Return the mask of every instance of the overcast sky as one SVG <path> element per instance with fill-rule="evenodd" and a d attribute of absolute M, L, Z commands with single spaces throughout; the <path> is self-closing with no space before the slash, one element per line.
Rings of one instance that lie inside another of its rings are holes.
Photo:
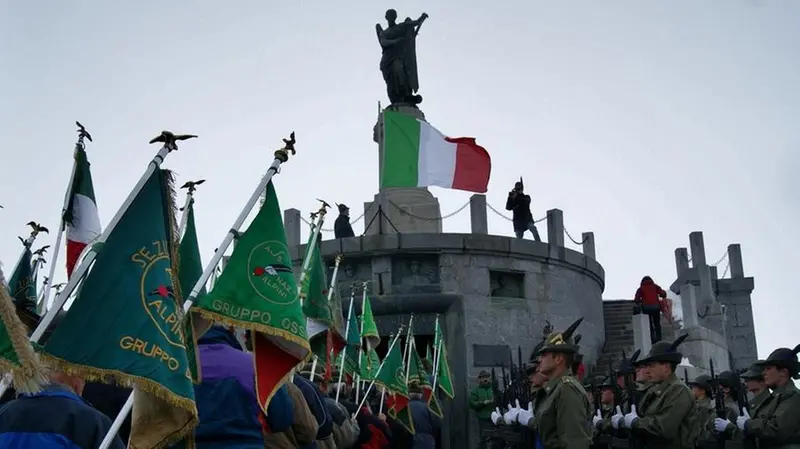
<path fill-rule="evenodd" d="M 431 124 L 450 136 L 475 136 L 494 157 L 488 202 L 501 210 L 512 183 L 522 175 L 537 219 L 551 208 L 562 208 L 567 230 L 578 239 L 582 231 L 595 231 L 598 259 L 607 272 L 605 299 L 631 298 L 642 276 L 648 274 L 666 288 L 675 278 L 673 249 L 687 245 L 690 231 L 703 230 L 710 264 L 721 257 L 729 243 L 741 243 L 746 275 L 755 277 L 753 300 L 760 357 L 777 347 L 799 344 L 797 277 L 798 169 L 800 165 L 800 58 L 800 2 L 791 0 L 579 1 L 445 1 L 237 2 L 111 2 L 98 0 L 29 2 L 0 0 L 0 146 L 3 158 L 0 174 L 0 258 L 10 271 L 21 250 L 16 236 L 29 232 L 23 223 L 35 219 L 55 230 L 71 165 L 76 118 L 86 125 L 96 141 L 88 146 L 102 223 L 107 223 L 158 148 L 146 142 L 164 129 L 201 135 L 170 156 L 164 166 L 176 170 L 180 181 L 207 178 L 197 195 L 198 226 L 204 257 L 209 258 L 272 159 L 272 151 L 291 130 L 297 131 L 298 154 L 275 180 L 282 207 L 312 211 L 318 197 L 351 205 L 355 217 L 377 189 L 377 146 L 371 139 L 378 101 L 388 103 L 378 65 L 381 54 L 373 28 L 390 6 L 402 17 L 429 13 L 418 39 L 421 106 Z M 468 201 L 469 193 L 434 189 L 445 215 Z M 446 232 L 470 232 L 467 209 L 443 223 Z M 512 235 L 510 223 L 490 212 L 490 233 Z M 54 243 L 51 235 L 37 243 Z"/>

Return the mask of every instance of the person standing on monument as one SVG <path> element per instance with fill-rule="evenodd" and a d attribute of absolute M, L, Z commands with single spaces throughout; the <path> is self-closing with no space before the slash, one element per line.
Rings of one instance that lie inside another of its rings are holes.
<path fill-rule="evenodd" d="M 344 204 L 338 204 L 339 215 L 334 223 L 334 233 L 335 239 L 347 238 L 355 236 L 354 232 L 350 223 L 349 208 Z"/>
<path fill-rule="evenodd" d="M 650 329 L 651 341 L 653 344 L 662 340 L 661 317 L 661 303 L 667 296 L 666 292 L 657 284 L 653 280 L 650 276 L 644 276 L 641 281 L 640 285 L 635 294 L 634 303 L 648 316 Z"/>
<path fill-rule="evenodd" d="M 513 189 L 509 193 L 506 205 L 506 210 L 512 211 L 512 219 L 515 233 L 517 238 L 523 239 L 525 231 L 530 231 L 533 237 L 536 242 L 542 242 L 530 209 L 531 197 L 524 193 L 524 186 L 521 178 L 520 181 L 516 182 Z"/>

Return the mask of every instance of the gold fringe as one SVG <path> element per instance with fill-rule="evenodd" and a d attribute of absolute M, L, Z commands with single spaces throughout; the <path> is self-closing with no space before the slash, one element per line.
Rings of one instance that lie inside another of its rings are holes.
<path fill-rule="evenodd" d="M 130 388 L 134 387 L 174 407 L 182 409 L 190 415 L 187 423 L 168 436 L 162 444 L 151 449 L 158 449 L 166 447 L 179 441 L 192 433 L 199 420 L 197 408 L 194 400 L 176 395 L 159 383 L 150 379 L 116 370 L 105 369 L 72 363 L 49 354 L 42 353 L 42 359 L 53 369 L 74 376 L 83 378 L 88 381 L 108 382 L 112 376 L 119 384 Z"/>
<path fill-rule="evenodd" d="M 16 308 L 8 291 L 5 287 L 6 280 L 0 267 L 0 316 L 20 364 L 15 364 L 8 360 L 0 360 L 0 367 L 6 372 L 10 372 L 13 377 L 12 385 L 19 392 L 31 393 L 40 391 L 43 385 L 47 383 L 47 374 L 29 340 L 27 330 L 17 314 Z"/>
<path fill-rule="evenodd" d="M 309 360 L 311 355 L 311 349 L 308 340 L 295 335 L 289 332 L 266 325 L 233 319 L 224 315 L 204 309 L 198 308 L 195 312 L 209 320 L 222 323 L 226 325 L 254 331 L 270 336 L 282 338 L 296 344 L 306 351 L 306 356 L 302 359 L 305 361 Z"/>

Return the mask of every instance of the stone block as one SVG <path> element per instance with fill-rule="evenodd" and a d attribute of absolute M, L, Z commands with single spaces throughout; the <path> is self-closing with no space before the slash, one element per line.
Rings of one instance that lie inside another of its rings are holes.
<path fill-rule="evenodd" d="M 464 246 L 465 250 L 478 251 L 487 251 L 501 253 L 509 253 L 510 249 L 510 244 L 511 238 L 501 236 L 483 235 L 468 235 L 464 237 Z"/>
<path fill-rule="evenodd" d="M 549 248 L 548 244 L 529 240 L 513 238 L 509 243 L 509 251 L 512 256 L 533 257 L 546 259 L 549 254 Z"/>
<path fill-rule="evenodd" d="M 649 320 L 648 316 L 644 314 L 638 314 L 632 316 L 633 335 L 633 339 L 635 347 L 641 350 L 643 354 L 646 354 L 650 349 L 652 345 L 651 337 L 650 335 Z"/>
<path fill-rule="evenodd" d="M 726 339 L 720 334 L 701 326 L 684 327 L 684 333 L 688 334 L 686 341 L 681 345 L 680 349 L 684 357 L 688 358 L 691 364 L 706 373 L 709 371 L 709 360 L 713 359 L 716 372 L 721 372 L 730 369 L 730 364 Z"/>
<path fill-rule="evenodd" d="M 558 260 L 564 260 L 565 258 L 564 254 L 565 250 L 563 246 L 548 243 L 548 258 Z"/>
<path fill-rule="evenodd" d="M 562 260 L 567 263 L 574 265 L 581 268 L 586 268 L 587 264 L 587 258 L 583 254 L 576 251 L 570 249 L 564 248 L 563 253 L 564 258 Z"/>
<path fill-rule="evenodd" d="M 366 235 L 361 238 L 362 251 L 367 252 L 382 252 L 399 250 L 400 246 L 399 244 L 400 236 L 396 234 L 385 234 L 383 235 Z"/>
<path fill-rule="evenodd" d="M 706 265 L 706 256 L 704 242 L 703 233 L 699 231 L 693 231 L 689 236 L 692 262 L 692 266 L 697 267 Z"/>
<path fill-rule="evenodd" d="M 596 259 L 595 237 L 593 232 L 583 232 L 582 235 L 582 249 L 583 253 L 587 258 Z"/>
<path fill-rule="evenodd" d="M 399 245 L 402 250 L 432 250 L 436 251 L 451 250 L 463 250 L 464 244 L 464 234 L 455 234 L 451 233 L 445 234 L 429 234 L 415 233 L 413 234 L 401 234 L 399 237 Z"/>
<path fill-rule="evenodd" d="M 741 246 L 738 244 L 730 244 L 727 249 L 729 268 L 730 266 L 730 275 L 732 279 L 737 279 L 744 278 L 744 273 L 741 249 Z"/>
<path fill-rule="evenodd" d="M 487 200 L 485 195 L 479 194 L 475 194 L 470 197 L 470 210 L 471 232 L 474 234 L 488 234 Z"/>
<path fill-rule="evenodd" d="M 334 239 L 330 240 L 325 240 L 321 242 L 321 247 L 320 247 L 322 255 L 333 254 L 337 254 L 341 253 L 341 240 Z"/>
<path fill-rule="evenodd" d="M 287 246 L 291 248 L 300 245 L 301 241 L 301 225 L 302 227 L 301 212 L 297 209 L 291 208 L 284 211 L 284 225 L 287 242 Z"/>
<path fill-rule="evenodd" d="M 559 209 L 552 209 L 547 211 L 547 229 L 548 243 L 560 247 L 564 247 L 564 229 L 563 212 Z"/>
<path fill-rule="evenodd" d="M 362 251 L 362 237 L 357 236 L 348 238 L 340 239 L 340 250 L 342 254 L 357 253 Z"/>
<path fill-rule="evenodd" d="M 740 293 L 748 295 L 754 290 L 754 278 L 750 277 L 740 278 L 720 279 L 715 282 L 715 290 L 718 295 L 724 295 L 726 296 L 733 293 Z"/>
<path fill-rule="evenodd" d="M 683 273 L 689 269 L 689 261 L 687 248 L 676 248 L 675 251 L 676 275 L 679 279 L 683 274 Z"/>

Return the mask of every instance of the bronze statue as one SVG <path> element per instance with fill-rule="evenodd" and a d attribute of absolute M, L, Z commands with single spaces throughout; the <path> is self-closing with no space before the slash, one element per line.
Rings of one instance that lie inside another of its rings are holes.
<path fill-rule="evenodd" d="M 407 18 L 402 23 L 397 23 L 397 12 L 390 8 L 386 13 L 385 17 L 388 23 L 387 29 L 383 29 L 380 24 L 376 24 L 377 37 L 382 49 L 382 56 L 380 64 L 380 69 L 387 87 L 388 97 L 392 104 L 406 104 L 415 106 L 422 101 L 422 97 L 416 94 L 419 88 L 416 54 L 416 38 L 422 24 L 428 17 L 427 13 L 422 14 L 418 20 Z"/>

